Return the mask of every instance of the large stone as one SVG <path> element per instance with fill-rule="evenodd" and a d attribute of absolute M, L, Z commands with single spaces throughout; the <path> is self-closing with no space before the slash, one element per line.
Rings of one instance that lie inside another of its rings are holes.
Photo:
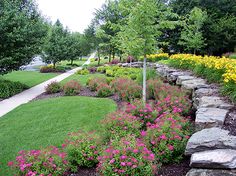
<path fill-rule="evenodd" d="M 224 123 L 226 116 L 228 112 L 228 110 L 216 108 L 199 108 L 196 113 L 195 126 L 196 130 L 198 131 L 206 128 L 217 127 L 222 127 Z"/>
<path fill-rule="evenodd" d="M 236 176 L 236 171 L 234 170 L 224 170 L 214 169 L 216 170 L 208 169 L 191 169 L 187 174 L 186 176 Z"/>
<path fill-rule="evenodd" d="M 199 104 L 198 108 L 214 108 L 229 109 L 233 108 L 233 105 L 226 102 L 219 97 L 209 96 L 204 96 L 199 99 Z"/>
<path fill-rule="evenodd" d="M 201 152 L 196 153 L 192 154 L 190 164 L 191 167 L 203 168 L 220 169 L 236 169 L 236 150 L 228 149 L 215 149 L 217 150 L 212 150 Z"/>
<path fill-rule="evenodd" d="M 190 155 L 197 152 L 201 152 L 206 150 L 223 149 L 225 148 L 234 149 L 236 150 L 236 136 L 233 136 L 229 135 L 229 131 L 218 128 L 208 128 L 210 129 L 205 129 L 200 131 L 193 134 L 188 141 L 185 152 L 186 155 Z"/>
<path fill-rule="evenodd" d="M 174 82 L 175 83 L 178 77 L 178 76 L 182 76 L 186 74 L 183 72 L 173 72 L 168 75 L 167 76 L 167 80 L 170 82 Z"/>
<path fill-rule="evenodd" d="M 181 83 L 183 88 L 190 90 L 193 90 L 201 88 L 208 88 L 209 86 L 210 85 L 206 84 L 205 80 L 198 78 L 197 79 L 189 80 L 184 81 Z"/>
<path fill-rule="evenodd" d="M 202 88 L 198 89 L 192 92 L 194 93 L 192 94 L 193 100 L 193 107 L 196 109 L 199 105 L 199 99 L 204 96 L 210 96 L 217 95 L 219 94 L 219 90 L 215 88 Z"/>
<path fill-rule="evenodd" d="M 187 75 L 188 76 L 184 75 L 186 76 L 178 76 L 176 83 L 178 85 L 182 85 L 183 80 L 184 81 L 196 79 L 196 77 Z"/>

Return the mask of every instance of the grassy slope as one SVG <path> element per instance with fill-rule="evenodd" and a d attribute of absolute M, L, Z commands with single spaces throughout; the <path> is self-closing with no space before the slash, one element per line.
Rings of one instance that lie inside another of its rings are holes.
<path fill-rule="evenodd" d="M 105 75 L 103 74 L 94 74 L 82 75 L 74 74 L 69 77 L 65 79 L 61 82 L 63 85 L 69 81 L 72 80 L 78 80 L 82 85 L 86 85 L 87 80 L 91 77 L 105 77 Z"/>
<path fill-rule="evenodd" d="M 75 60 L 74 59 L 73 64 L 78 64 L 76 65 L 81 66 L 87 61 L 83 60 Z M 66 64 L 70 64 L 72 62 L 65 60 L 63 61 L 62 61 L 59 63 L 57 64 L 60 66 L 71 66 Z M 76 67 L 78 66 L 74 66 L 72 67 Z"/>
<path fill-rule="evenodd" d="M 116 105 L 111 99 L 104 99 L 84 97 L 63 97 L 59 98 L 49 99 L 32 102 L 21 106 L 6 115 L 0 119 L 0 140 L 1 138 L 0 147 L 0 175 L 6 175 L 7 168 L 6 164 L 9 160 L 13 160 L 17 153 L 19 150 L 39 149 L 41 145 L 43 147 L 51 145 L 60 146 L 68 133 L 81 129 L 86 130 L 96 130 L 101 131 L 101 128 L 98 122 L 108 113 L 116 110 Z"/>
<path fill-rule="evenodd" d="M 22 83 L 28 85 L 26 86 L 32 87 L 45 81 L 54 77 L 58 75 L 59 74 L 53 73 L 43 73 L 32 71 L 15 71 L 8 74 L 1 76 L 0 75 L 0 79 L 6 79 L 12 81 L 18 81 Z"/>

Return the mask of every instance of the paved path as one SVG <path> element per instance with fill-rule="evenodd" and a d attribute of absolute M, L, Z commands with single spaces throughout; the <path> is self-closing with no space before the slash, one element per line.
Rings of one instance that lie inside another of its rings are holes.
<path fill-rule="evenodd" d="M 27 103 L 38 96 L 39 95 L 45 92 L 45 86 L 54 81 L 55 81 L 59 82 L 72 75 L 79 70 L 83 68 L 82 67 L 78 67 L 74 69 L 55 77 L 40 84 L 33 87 L 18 94 L 2 101 L 0 103 L 0 117 L 1 117 L 14 109 L 19 106 L 23 104 Z M 95 57 L 95 53 L 94 52 L 84 64 L 90 64 L 90 59 Z"/>

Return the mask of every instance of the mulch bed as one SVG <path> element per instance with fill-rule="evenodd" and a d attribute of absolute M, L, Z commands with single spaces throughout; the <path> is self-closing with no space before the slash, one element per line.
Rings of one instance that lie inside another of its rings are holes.
<path fill-rule="evenodd" d="M 190 169 L 189 164 L 189 158 L 184 158 L 182 162 L 177 164 L 175 164 L 163 165 L 156 175 L 157 176 L 185 176 Z M 100 175 L 96 172 L 96 168 L 78 168 L 79 172 L 75 174 L 70 174 L 70 176 L 96 176 Z M 144 175 L 145 175 L 145 173 L 141 174 Z"/>

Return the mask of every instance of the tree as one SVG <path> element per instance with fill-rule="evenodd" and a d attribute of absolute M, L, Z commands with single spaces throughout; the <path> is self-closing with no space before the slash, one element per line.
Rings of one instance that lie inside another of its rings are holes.
<path fill-rule="evenodd" d="M 17 0 L 11 1 L 5 0 L 1 0 L 0 5 L 0 74 L 5 74 L 13 70 L 17 70 L 23 65 L 27 64 L 31 61 L 33 56 L 41 53 L 42 47 L 46 37 L 48 29 L 45 21 L 38 11 L 38 10 L 34 2 L 30 0 L 23 0 L 25 1 Z"/>
<path fill-rule="evenodd" d="M 52 63 L 54 68 L 55 68 L 57 62 L 64 60 L 66 60 L 67 56 L 67 47 L 66 47 L 68 35 L 69 35 L 67 30 L 65 30 L 59 20 L 57 20 L 55 24 L 52 26 L 48 36 L 48 38 L 45 44 L 44 51 L 44 59 L 46 62 L 50 62 Z"/>
<path fill-rule="evenodd" d="M 200 49 L 204 46 L 204 43 L 205 39 L 203 38 L 202 29 L 203 25 L 207 18 L 207 14 L 199 8 L 195 7 L 190 13 L 188 17 L 184 23 L 184 29 L 182 30 L 180 39 L 179 44 L 184 46 L 189 50 L 193 50 L 194 54 L 196 54 L 196 51 Z"/>
<path fill-rule="evenodd" d="M 68 48 L 67 49 L 67 52 L 66 50 L 68 61 L 69 59 L 71 63 L 69 64 L 73 65 L 73 61 L 77 58 L 82 56 L 81 40 L 81 36 L 82 37 L 80 33 L 69 33 L 66 38 L 66 43 L 64 47 Z"/>
<path fill-rule="evenodd" d="M 121 31 L 119 34 L 120 39 L 121 47 L 124 52 L 138 56 L 144 56 L 143 73 L 143 98 L 144 104 L 146 101 L 146 55 L 154 52 L 156 48 L 157 40 L 156 42 L 156 37 L 158 33 L 157 28 L 155 24 L 156 22 L 157 9 L 157 4 L 155 0 L 138 0 L 136 5 L 132 8 L 129 15 L 128 14 L 127 24 L 123 26 L 121 26 Z"/>

